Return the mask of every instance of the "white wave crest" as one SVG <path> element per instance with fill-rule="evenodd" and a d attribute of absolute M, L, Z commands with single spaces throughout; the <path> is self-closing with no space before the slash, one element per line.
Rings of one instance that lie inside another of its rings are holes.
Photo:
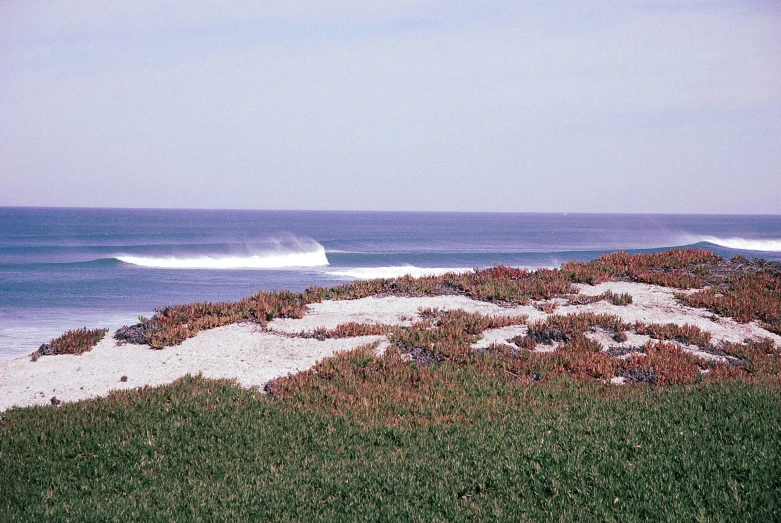
<path fill-rule="evenodd" d="M 781 252 L 781 240 L 763 239 L 728 238 L 706 237 L 701 240 L 703 241 L 731 249 L 755 251 L 774 252 Z"/>
<path fill-rule="evenodd" d="M 317 249 L 304 252 L 268 252 L 244 256 L 210 255 L 178 257 L 121 256 L 117 256 L 118 260 L 133 265 L 150 268 L 179 269 L 273 269 L 329 266 L 324 246 L 317 244 Z"/>
<path fill-rule="evenodd" d="M 397 278 L 409 275 L 413 277 L 430 276 L 436 276 L 451 272 L 458 273 L 470 272 L 472 268 L 425 268 L 408 265 L 405 266 L 376 267 L 358 268 L 350 268 L 328 271 L 328 275 L 353 279 Z"/>

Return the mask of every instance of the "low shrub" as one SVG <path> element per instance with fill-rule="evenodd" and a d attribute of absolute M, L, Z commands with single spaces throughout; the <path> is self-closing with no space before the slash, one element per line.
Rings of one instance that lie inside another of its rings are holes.
<path fill-rule="evenodd" d="M 312 338 L 320 340 L 345 338 L 386 334 L 389 330 L 389 326 L 378 324 L 366 324 L 354 322 L 341 324 L 333 329 L 328 329 L 324 327 L 315 328 L 312 332 L 302 332 L 296 336 L 306 338 Z"/>
<path fill-rule="evenodd" d="M 404 296 L 426 296 L 462 294 L 477 300 L 525 305 L 530 299 L 539 300 L 546 300 L 556 296 L 566 295 L 574 292 L 574 288 L 561 271 L 554 269 L 540 269 L 532 271 L 498 265 L 488 269 L 478 269 L 465 273 L 448 273 L 438 276 L 427 276 L 416 278 L 409 276 L 398 278 L 366 280 L 360 280 L 328 289 L 314 288 L 305 291 L 304 295 L 337 300 L 389 295 Z"/>
<path fill-rule="evenodd" d="M 706 308 L 721 315 L 733 317 L 737 321 L 743 323 L 757 320 L 761 322 L 761 326 L 767 330 L 781 335 L 781 272 L 770 270 L 763 270 L 758 272 L 735 275 L 730 276 L 724 285 L 711 287 L 689 294 L 678 294 L 677 297 L 687 305 L 693 307 Z"/>
<path fill-rule="evenodd" d="M 585 305 L 601 301 L 608 301 L 614 305 L 621 306 L 629 305 L 633 303 L 633 299 L 630 293 L 615 293 L 610 290 L 608 290 L 598 295 L 590 296 L 582 294 L 578 294 L 575 298 L 569 300 L 570 305 Z"/>
<path fill-rule="evenodd" d="M 160 349 L 177 344 L 196 335 L 201 331 L 235 323 L 243 320 L 254 321 L 264 326 L 275 318 L 300 318 L 304 315 L 307 302 L 303 294 L 286 291 L 262 291 L 237 302 L 204 302 L 164 307 L 156 310 L 154 316 L 149 319 L 140 318 L 143 322 L 129 327 L 124 327 L 117 332 L 117 339 L 127 343 L 145 343 L 156 349 Z"/>
<path fill-rule="evenodd" d="M 743 343 L 722 343 L 718 348 L 728 355 L 733 356 L 746 363 L 740 368 L 749 373 L 754 373 L 781 376 L 781 350 L 770 338 L 765 338 L 758 340 L 748 340 Z"/>
<path fill-rule="evenodd" d="M 700 371 L 704 369 L 705 365 L 704 361 L 682 350 L 680 346 L 674 343 L 664 342 L 648 342 L 643 348 L 645 353 L 639 354 L 633 352 L 628 360 L 619 360 L 621 364 L 617 373 L 631 380 L 638 381 L 638 376 L 653 376 L 652 381 L 647 381 L 660 385 L 668 385 L 691 384 L 703 378 Z"/>
<path fill-rule="evenodd" d="M 486 329 L 490 329 L 525 323 L 527 316 L 485 316 L 478 313 L 470 313 L 459 309 L 439 313 L 434 317 L 415 323 L 411 326 L 398 326 L 389 328 L 389 338 L 402 354 L 410 355 L 415 359 L 440 360 L 463 364 L 470 362 L 475 357 L 471 346 Z"/>
<path fill-rule="evenodd" d="M 552 353 L 542 356 L 550 358 L 554 366 L 553 371 L 557 374 L 565 374 L 579 381 L 597 379 L 603 380 L 612 378 L 615 374 L 615 369 L 620 365 L 619 361 L 602 352 L 602 346 L 581 333 L 571 336 L 569 340 Z"/>
<path fill-rule="evenodd" d="M 566 315 L 550 316 L 543 320 L 530 324 L 527 336 L 540 343 L 549 343 L 553 341 L 560 341 L 565 342 L 596 327 L 600 327 L 616 333 L 632 329 L 632 325 L 625 322 L 615 315 L 590 313 L 573 313 Z"/>
<path fill-rule="evenodd" d="M 635 333 L 643 335 L 648 335 L 655 339 L 675 341 L 681 343 L 701 346 L 705 347 L 709 345 L 712 337 L 710 333 L 702 330 L 698 327 L 694 325 L 688 324 L 681 326 L 673 323 L 663 324 L 646 324 L 638 321 L 635 325 Z"/>
<path fill-rule="evenodd" d="M 138 318 L 142 321 L 134 325 L 130 326 L 123 326 L 114 333 L 114 337 L 120 345 L 126 344 L 126 343 L 143 345 L 148 343 L 149 337 L 157 327 L 154 323 L 144 318 Z"/>
<path fill-rule="evenodd" d="M 38 355 L 82 354 L 91 350 L 107 333 L 109 329 L 97 329 L 89 330 L 85 327 L 80 329 L 70 330 L 59 337 L 51 340 L 48 344 L 41 345 L 37 351 Z M 35 352 L 33 358 L 37 359 Z"/>
<path fill-rule="evenodd" d="M 658 253 L 630 255 L 623 251 L 603 255 L 595 260 L 588 262 L 570 261 L 562 265 L 562 273 L 573 282 L 596 284 L 618 277 L 628 278 L 634 281 L 684 289 L 699 288 L 704 285 L 705 277 L 709 272 L 708 264 L 717 264 L 722 259 L 709 251 L 698 249 L 672 249 Z"/>

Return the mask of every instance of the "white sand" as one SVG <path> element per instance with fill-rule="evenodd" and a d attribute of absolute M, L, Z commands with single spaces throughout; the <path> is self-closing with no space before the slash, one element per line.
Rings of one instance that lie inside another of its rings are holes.
<path fill-rule="evenodd" d="M 81 355 L 42 356 L 36 363 L 26 356 L 0 363 L 0 411 L 16 406 L 47 405 L 55 395 L 60 401 L 73 401 L 105 395 L 112 390 L 166 384 L 186 375 L 202 373 L 205 377 L 236 379 L 243 387 L 262 386 L 271 379 L 309 368 L 316 362 L 337 352 L 385 338 L 380 336 L 324 340 L 293 338 L 288 335 L 321 327 L 332 328 L 351 321 L 362 323 L 408 324 L 422 306 L 443 310 L 462 309 L 483 314 L 528 315 L 531 322 L 548 316 L 531 305 L 508 308 L 459 296 L 441 296 L 420 298 L 385 297 L 346 301 L 324 302 L 310 306 L 304 319 L 277 319 L 269 324 L 270 332 L 264 332 L 255 325 L 246 323 L 227 326 L 203 332 L 177 346 L 155 351 L 146 346 L 128 345 L 118 346 L 110 334 L 91 351 Z M 583 294 L 596 295 L 608 290 L 631 293 L 635 302 L 628 306 L 615 306 L 605 301 L 579 306 L 560 305 L 553 314 L 591 311 L 616 315 L 630 322 L 692 324 L 712 333 L 714 345 L 721 341 L 741 342 L 747 338 L 769 337 L 781 345 L 781 338 L 758 327 L 755 323 L 741 324 L 725 317 L 713 322 L 709 311 L 682 306 L 673 296 L 674 289 L 635 283 L 611 282 L 595 286 L 578 286 Z M 525 333 L 527 327 L 520 325 L 487 331 L 475 347 L 485 347 Z M 592 333 L 606 347 L 618 345 L 604 333 Z M 631 335 L 622 346 L 637 345 L 649 338 Z M 691 347 L 691 351 L 701 357 L 712 357 Z M 540 347 L 539 351 L 554 350 L 556 346 Z"/>

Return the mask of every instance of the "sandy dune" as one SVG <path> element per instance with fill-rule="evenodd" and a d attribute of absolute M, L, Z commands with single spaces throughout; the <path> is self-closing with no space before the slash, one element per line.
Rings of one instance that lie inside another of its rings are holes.
<path fill-rule="evenodd" d="M 321 341 L 289 336 L 318 327 L 332 328 L 347 322 L 394 324 L 409 324 L 421 308 L 458 309 L 485 314 L 528 315 L 530 323 L 548 315 L 531 305 L 515 307 L 505 307 L 460 296 L 440 296 L 417 298 L 388 297 L 343 301 L 330 301 L 311 305 L 303 319 L 281 319 L 270 322 L 267 332 L 250 323 L 237 324 L 205 331 L 178 346 L 156 351 L 146 346 L 128 345 L 118 346 L 110 334 L 91 351 L 82 355 L 45 356 L 33 363 L 28 355 L 0 363 L 0 411 L 16 406 L 45 405 L 54 397 L 62 401 L 73 401 L 105 395 L 112 390 L 169 383 L 185 375 L 201 373 L 206 377 L 235 379 L 244 387 L 261 386 L 271 379 L 306 369 L 316 362 L 337 352 L 375 341 L 385 341 L 383 335 Z M 629 322 L 693 324 L 713 334 L 713 344 L 722 341 L 741 342 L 748 338 L 769 337 L 781 345 L 781 337 L 772 334 L 753 323 L 740 324 L 729 318 L 715 318 L 709 311 L 685 307 L 673 298 L 674 289 L 637 283 L 609 282 L 595 286 L 579 285 L 580 293 L 596 295 L 609 289 L 617 293 L 627 292 L 633 296 L 633 304 L 626 306 L 616 306 L 604 301 L 586 305 L 568 305 L 562 299 L 554 315 L 589 311 L 616 315 Z M 514 326 L 486 331 L 475 347 L 486 347 L 492 343 L 506 343 L 508 339 L 526 332 L 526 326 Z M 631 334 L 626 342 L 618 344 L 605 334 L 598 331 L 591 335 L 608 347 L 638 345 L 649 338 Z M 702 358 L 714 357 L 691 347 L 685 347 Z M 539 346 L 540 351 L 555 351 L 555 346 Z"/>

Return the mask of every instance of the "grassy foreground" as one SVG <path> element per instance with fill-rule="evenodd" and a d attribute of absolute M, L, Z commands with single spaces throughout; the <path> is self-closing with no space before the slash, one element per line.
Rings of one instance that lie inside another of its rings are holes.
<path fill-rule="evenodd" d="M 453 423 L 381 423 L 345 411 L 341 416 L 302 400 L 264 395 L 229 382 L 186 377 L 168 386 L 112 393 L 109 397 L 54 407 L 13 409 L 3 414 L 0 429 L 0 520 L 175 520 L 490 520 L 710 520 L 772 521 L 781 518 L 781 392 L 777 383 L 750 381 L 705 381 L 696 385 L 669 387 L 614 387 L 565 379 L 520 387 L 513 379 L 498 380 L 469 368 L 440 365 L 450 383 L 460 382 L 459 398 L 469 397 L 469 416 Z M 443 402 L 434 414 L 458 413 L 460 404 Z"/>

